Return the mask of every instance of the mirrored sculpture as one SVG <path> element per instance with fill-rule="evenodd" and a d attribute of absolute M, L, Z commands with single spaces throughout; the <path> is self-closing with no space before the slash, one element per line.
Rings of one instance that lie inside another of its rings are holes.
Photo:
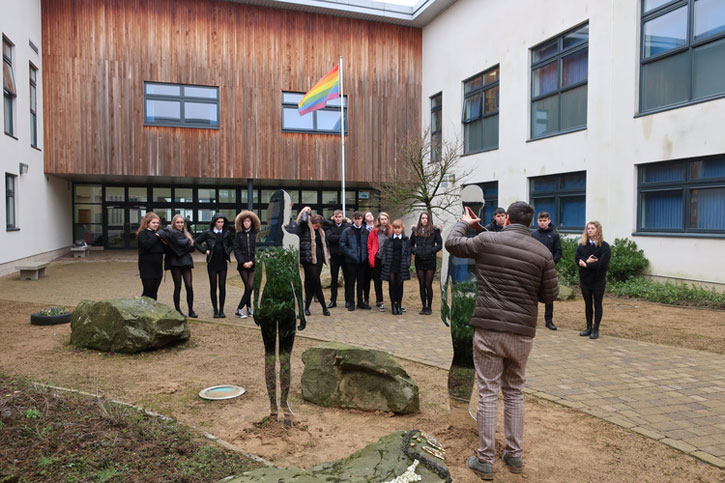
<path fill-rule="evenodd" d="M 296 332 L 305 328 L 306 322 L 303 309 L 302 284 L 299 269 L 299 238 L 285 229 L 285 221 L 290 219 L 292 203 L 289 195 L 283 190 L 276 190 L 269 201 L 267 215 L 268 229 L 259 232 L 256 242 L 256 274 L 254 292 L 254 321 L 261 329 L 265 350 L 265 377 L 270 405 L 270 419 L 275 420 L 279 418 L 279 410 L 282 409 L 284 425 L 292 425 L 294 414 L 288 404 L 288 397 L 290 385 L 290 358 Z M 278 398 L 276 365 L 279 358 L 279 382 L 280 392 Z M 300 323 L 296 328 L 296 320 L 299 315 Z M 276 350 L 278 340 L 278 353 Z"/>
<path fill-rule="evenodd" d="M 442 299 L 441 308 L 441 320 L 450 327 L 453 350 L 453 357 L 448 376 L 448 388 L 451 424 L 455 427 L 470 427 L 475 418 L 476 410 L 469 407 L 475 382 L 472 340 L 474 331 L 470 324 L 475 306 L 477 287 L 475 260 L 453 256 L 444 248 L 442 257 L 441 280 Z M 484 206 L 483 190 L 478 185 L 468 185 L 461 192 L 462 214 L 467 206 L 480 217 Z M 480 231 L 471 227 L 465 236 L 472 237 Z M 454 226 L 450 225 L 445 229 L 444 241 Z"/>

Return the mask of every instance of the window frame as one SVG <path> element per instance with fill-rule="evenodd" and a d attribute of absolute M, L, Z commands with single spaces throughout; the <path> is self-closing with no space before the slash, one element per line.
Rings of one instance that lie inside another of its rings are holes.
<path fill-rule="evenodd" d="M 5 173 L 5 196 L 6 218 L 6 231 L 18 231 L 19 229 L 17 221 L 17 186 L 18 176 L 10 173 Z M 12 214 L 10 209 L 10 200 L 12 200 Z M 12 215 L 12 224 L 10 218 L 10 214 Z"/>
<path fill-rule="evenodd" d="M 281 114 L 281 124 L 282 132 L 295 133 L 339 135 L 341 130 L 326 130 L 317 128 L 318 121 L 317 120 L 319 111 L 340 113 L 340 106 L 331 106 L 328 104 L 324 107 L 308 113 L 313 115 L 313 129 L 285 128 L 285 122 L 284 111 L 291 108 L 298 109 L 298 103 L 290 101 L 285 101 L 285 94 L 291 94 L 304 96 L 307 93 L 294 91 L 282 91 Z M 348 121 L 349 104 L 348 96 L 344 95 L 340 101 L 343 105 L 344 117 L 344 135 L 348 135 L 349 124 Z"/>
<path fill-rule="evenodd" d="M 442 147 L 442 91 L 429 97 L 431 109 L 431 115 L 430 124 L 431 128 L 430 133 L 430 162 L 437 162 L 440 158 Z M 435 116 L 438 116 L 437 129 L 433 129 L 434 122 L 433 120 Z"/>
<path fill-rule="evenodd" d="M 495 146 L 483 147 L 485 143 L 482 132 L 481 139 L 481 149 L 467 150 L 466 134 L 466 125 L 474 123 L 478 121 L 482 121 L 481 129 L 483 129 L 483 120 L 499 116 L 500 112 L 500 64 L 496 64 L 462 81 L 463 101 L 461 117 L 461 122 L 463 126 L 463 156 L 475 154 L 499 149 L 499 145 L 500 131 L 497 130 L 498 135 L 496 141 Z M 466 112 L 467 100 L 480 94 L 480 99 L 479 114 L 474 118 L 466 118 Z M 495 111 L 485 113 L 485 106 L 486 92 L 493 89 L 498 89 L 496 100 L 496 107 Z M 481 79 L 481 86 L 466 92 L 466 84 L 475 80 L 480 77 Z M 488 83 L 485 82 L 486 76 L 496 71 L 496 79 Z"/>
<path fill-rule="evenodd" d="M 29 95 L 30 127 L 30 145 L 34 148 L 38 149 L 38 131 L 37 108 L 37 89 L 38 69 L 31 62 L 29 65 L 29 88 L 30 86 Z"/>
<path fill-rule="evenodd" d="M 532 206 L 536 207 L 536 199 L 545 198 L 554 198 L 555 210 L 551 215 L 556 224 L 556 228 L 559 232 L 566 233 L 581 233 L 584 229 L 586 225 L 586 186 L 587 170 L 578 171 L 539 176 L 529 177 L 529 202 Z M 583 197 L 585 205 L 585 217 L 581 226 L 562 225 L 562 209 L 561 198 Z M 542 180 L 546 178 L 556 179 L 557 187 L 555 190 L 534 192 L 533 188 L 536 180 Z M 584 179 L 584 188 L 562 188 L 562 182 L 566 176 L 583 175 Z M 536 216 L 532 221 L 532 226 L 536 227 Z M 542 209 L 536 208 L 536 214 Z"/>
<path fill-rule="evenodd" d="M 530 105 L 529 141 L 544 139 L 555 136 L 586 130 L 588 125 L 588 103 L 589 93 L 588 89 L 589 67 L 589 49 L 590 31 L 587 32 L 587 40 L 565 49 L 564 44 L 564 38 L 584 27 L 589 27 L 589 21 L 587 20 L 557 35 L 537 44 L 529 49 L 530 61 Z M 562 112 L 561 105 L 562 94 L 576 89 L 587 85 L 587 92 L 585 120 L 584 125 L 561 129 Z M 557 96 L 557 130 L 539 135 L 534 135 L 534 104 L 541 100 L 553 97 Z M 587 74 L 585 80 L 562 87 L 563 68 L 562 67 L 563 59 L 582 50 L 587 50 Z M 557 63 L 557 89 L 537 96 L 534 95 L 536 70 L 553 63 Z M 534 52 L 538 49 L 556 40 L 557 52 L 537 61 L 534 60 Z"/>
<path fill-rule="evenodd" d="M 689 228 L 689 221 L 692 204 L 692 191 L 696 189 L 725 188 L 725 176 L 709 178 L 692 178 L 691 173 L 691 165 L 697 161 L 718 160 L 725 160 L 725 155 L 709 156 L 672 160 L 641 164 L 637 165 L 637 184 L 636 229 L 635 235 L 655 234 L 663 236 L 683 236 L 696 237 L 700 236 L 725 237 L 725 229 L 719 230 L 715 229 Z M 644 197 L 647 193 L 675 192 L 676 191 L 682 192 L 682 202 L 680 222 L 680 228 L 647 228 L 642 226 L 643 221 Z M 645 182 L 644 177 L 647 168 L 655 166 L 663 166 L 668 164 L 674 165 L 681 164 L 682 176 L 681 180 Z"/>
<path fill-rule="evenodd" d="M 15 44 L 10 41 L 4 34 L 2 37 L 3 48 L 2 52 L 3 64 L 3 87 L 4 109 L 4 120 L 9 121 L 8 123 L 4 123 L 4 133 L 15 138 L 15 100 L 17 96 L 17 83 L 15 79 L 15 75 L 13 63 L 13 57 Z M 12 91 L 6 89 L 5 82 L 5 69 L 8 69 Z"/>
<path fill-rule="evenodd" d="M 143 86 L 144 126 L 179 127 L 219 130 L 221 125 L 219 86 L 192 84 L 171 83 L 151 81 L 144 81 Z M 153 100 L 179 102 L 180 106 L 180 121 L 175 121 L 164 120 L 162 121 L 149 121 L 148 114 L 148 100 Z M 185 119 L 185 106 L 186 102 L 215 105 L 217 121 L 216 125 L 198 122 L 189 121 Z M 148 94 L 146 88 L 150 85 L 172 86 L 179 87 L 180 91 L 180 95 Z M 190 96 L 185 95 L 185 87 L 195 88 L 216 89 L 216 99 L 209 98 Z"/>
<path fill-rule="evenodd" d="M 645 2 L 641 1 L 640 18 L 640 41 L 639 56 L 640 56 L 638 81 L 639 85 L 638 98 L 638 110 L 636 117 L 652 114 L 725 97 L 725 88 L 721 93 L 695 98 L 693 90 L 695 82 L 694 51 L 699 47 L 725 39 L 725 31 L 698 40 L 694 40 L 694 12 L 695 0 L 671 0 L 645 13 Z M 689 69 L 688 86 L 688 99 L 648 109 L 643 109 L 643 67 L 688 51 L 688 60 L 687 64 Z M 645 24 L 651 21 L 668 14 L 687 5 L 686 44 L 645 58 Z"/>

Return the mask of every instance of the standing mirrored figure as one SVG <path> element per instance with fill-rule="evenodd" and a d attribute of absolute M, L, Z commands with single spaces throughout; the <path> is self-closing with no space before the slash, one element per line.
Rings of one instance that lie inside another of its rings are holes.
<path fill-rule="evenodd" d="M 265 377 L 270 405 L 270 419 L 277 420 L 281 408 L 283 415 L 283 420 L 286 425 L 292 425 L 294 414 L 288 404 L 288 397 L 290 385 L 290 358 L 296 332 L 305 328 L 306 322 L 303 309 L 302 284 L 299 269 L 299 238 L 285 229 L 284 222 L 290 219 L 292 203 L 289 195 L 283 190 L 278 190 L 273 193 L 268 206 L 267 217 L 268 229 L 260 231 L 256 240 L 256 266 L 259 274 L 255 279 L 253 313 L 254 320 L 261 330 L 265 351 Z M 280 392 L 278 398 L 276 365 L 279 359 L 279 382 Z M 297 317 L 301 319 L 298 327 L 296 325 Z"/>
<path fill-rule="evenodd" d="M 455 427 L 476 427 L 470 423 L 475 421 L 476 411 L 470 408 L 471 398 L 475 382 L 475 373 L 472 340 L 474 331 L 470 324 L 475 306 L 477 287 L 475 260 L 453 256 L 444 247 L 442 256 L 441 281 L 442 298 L 441 309 L 441 320 L 450 327 L 453 350 L 453 357 L 448 376 L 448 388 L 451 424 Z M 476 185 L 468 185 L 461 192 L 462 214 L 467 206 L 480 217 L 483 211 L 484 203 L 483 189 Z M 484 229 L 481 226 L 480 230 L 470 228 L 466 236 L 472 237 Z M 443 238 L 446 239 L 453 225 L 446 227 Z"/>

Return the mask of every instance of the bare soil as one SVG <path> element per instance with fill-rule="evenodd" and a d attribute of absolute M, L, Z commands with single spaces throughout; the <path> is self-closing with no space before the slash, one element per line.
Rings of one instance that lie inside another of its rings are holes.
<path fill-rule="evenodd" d="M 296 414 L 295 427 L 287 429 L 278 424 L 256 425 L 268 412 L 263 366 L 263 348 L 259 332 L 252 328 L 190 321 L 192 339 L 185 344 L 135 355 L 108 354 L 90 350 L 79 350 L 69 345 L 70 327 L 66 325 L 40 327 L 29 325 L 29 315 L 48 305 L 0 299 L 0 332 L 3 341 L 0 357 L 0 374 L 25 376 L 41 382 L 88 391 L 149 408 L 216 435 L 279 466 L 310 466 L 346 456 L 394 430 L 419 428 L 433 434 L 447 448 L 447 462 L 455 482 L 479 481 L 465 466 L 465 460 L 477 447 L 478 439 L 474 429 L 455 429 L 448 426 L 447 371 L 403 360 L 402 365 L 417 380 L 421 395 L 421 413 L 407 416 L 317 407 L 301 399 L 300 379 L 303 367 L 300 355 L 317 342 L 298 336 L 292 356 L 292 384 L 290 404 Z M 499 459 L 495 465 L 497 481 L 585 482 L 612 481 L 624 482 L 725 481 L 724 472 L 662 444 L 577 411 L 527 396 L 523 475 L 510 474 Z M 632 334 L 633 309 L 637 324 L 649 326 L 644 337 L 657 337 L 657 328 L 682 321 L 682 313 L 671 315 L 673 308 L 644 304 L 608 299 L 605 308 L 606 330 L 614 336 L 616 329 Z M 247 389 L 247 394 L 229 401 L 203 401 L 197 394 L 202 388 L 223 383 L 239 384 Z M 556 322 L 562 327 L 579 328 L 582 315 L 581 300 L 556 304 Z M 722 334 L 722 313 L 691 310 L 693 320 L 711 336 Z M 406 303 L 410 310 L 418 308 L 410 283 Z M 701 331 L 686 327 L 680 329 L 686 335 Z M 503 441 L 500 427 L 497 444 L 500 451 Z M 108 287 L 109 294 L 120 292 L 118 287 Z M 0 429 L 0 444 L 5 436 Z"/>

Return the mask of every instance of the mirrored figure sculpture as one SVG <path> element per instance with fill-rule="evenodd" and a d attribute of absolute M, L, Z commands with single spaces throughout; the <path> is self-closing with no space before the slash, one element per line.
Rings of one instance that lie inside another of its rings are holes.
<path fill-rule="evenodd" d="M 288 404 L 288 397 L 290 385 L 290 357 L 294 342 L 296 330 L 304 330 L 306 323 L 303 308 L 302 285 L 299 269 L 299 238 L 285 229 L 285 221 L 290 219 L 292 203 L 289 195 L 283 190 L 278 190 L 273 193 L 268 206 L 267 217 L 268 229 L 259 232 L 256 242 L 256 267 L 257 275 L 255 279 L 253 313 L 254 320 L 261 330 L 265 351 L 265 376 L 270 405 L 270 419 L 277 420 L 281 408 L 283 415 L 283 420 L 286 425 L 292 425 L 294 414 Z M 276 365 L 279 358 L 279 382 L 280 392 L 278 398 Z M 295 327 L 298 315 L 300 319 L 299 327 Z M 278 353 L 276 350 L 278 340 Z"/>
<path fill-rule="evenodd" d="M 473 259 L 454 257 L 444 248 L 442 257 L 441 278 L 442 301 L 441 306 L 441 319 L 446 325 L 450 325 L 453 350 L 453 359 L 449 370 L 448 385 L 451 424 L 455 427 L 471 427 L 475 419 L 476 410 L 469 407 L 475 382 L 475 374 L 472 343 L 473 329 L 470 324 L 476 302 L 477 285 L 475 261 Z M 482 213 L 484 204 L 483 190 L 478 185 L 468 185 L 461 192 L 462 214 L 467 206 L 480 217 Z M 471 238 L 484 229 L 482 227 L 470 228 L 466 235 Z M 444 241 L 453 227 L 449 225 L 445 230 Z"/>

